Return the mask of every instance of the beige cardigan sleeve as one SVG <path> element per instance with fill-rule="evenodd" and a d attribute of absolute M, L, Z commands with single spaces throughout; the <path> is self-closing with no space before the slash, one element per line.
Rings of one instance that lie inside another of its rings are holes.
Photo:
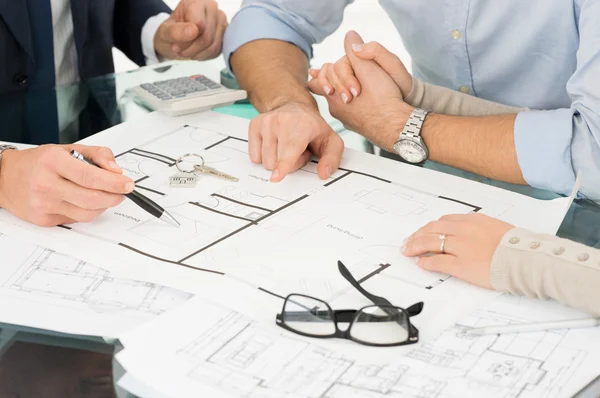
<path fill-rule="evenodd" d="M 516 227 L 507 233 L 503 238 L 493 257 L 491 267 L 491 283 L 496 290 L 543 299 L 554 299 L 562 303 L 596 316 L 600 316 L 600 250 L 554 236 L 533 233 Z"/>
<path fill-rule="evenodd" d="M 431 110 L 437 113 L 448 115 L 477 116 L 484 116 L 502 114 L 514 114 L 528 109 L 509 106 L 497 103 L 466 94 L 443 87 L 425 83 L 414 77 L 411 93 L 403 100 L 408 104 L 414 107 Z"/>

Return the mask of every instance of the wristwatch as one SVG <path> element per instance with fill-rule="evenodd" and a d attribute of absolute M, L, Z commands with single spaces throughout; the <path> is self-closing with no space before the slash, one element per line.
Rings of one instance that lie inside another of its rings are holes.
<path fill-rule="evenodd" d="M 3 152 L 7 150 L 17 150 L 18 148 L 14 146 L 10 145 L 0 145 L 0 166 L 1 168 L 2 158 Z"/>
<path fill-rule="evenodd" d="M 421 137 L 421 129 L 424 121 L 429 111 L 419 108 L 415 108 L 411 114 L 399 137 L 398 141 L 394 145 L 394 151 L 405 161 L 412 164 L 418 164 L 424 162 L 429 156 L 429 152 L 427 147 Z"/>

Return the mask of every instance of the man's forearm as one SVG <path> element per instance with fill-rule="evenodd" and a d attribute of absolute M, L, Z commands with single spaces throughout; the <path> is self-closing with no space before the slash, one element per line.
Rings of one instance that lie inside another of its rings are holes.
<path fill-rule="evenodd" d="M 289 43 L 277 40 L 257 40 L 244 45 L 234 52 L 231 57 L 231 67 L 241 87 L 246 90 L 253 105 L 261 112 L 268 112 L 290 102 L 297 102 L 309 105 L 317 108 L 316 102 L 307 88 L 308 69 L 309 65 L 307 58 L 303 51 L 294 45 Z"/>
<path fill-rule="evenodd" d="M 514 138 L 514 126 L 516 114 L 479 117 L 451 116 L 436 114 L 431 114 L 426 118 L 422 131 L 422 136 L 430 152 L 430 159 L 437 162 L 472 172 L 487 177 L 507 182 L 519 184 L 526 184 L 518 161 Z"/>

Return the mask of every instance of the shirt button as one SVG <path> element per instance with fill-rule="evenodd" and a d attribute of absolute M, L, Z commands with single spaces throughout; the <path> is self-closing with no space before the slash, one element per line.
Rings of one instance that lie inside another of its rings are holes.
<path fill-rule="evenodd" d="M 532 241 L 534 242 L 531 242 L 529 246 L 531 249 L 535 249 L 539 248 L 541 244 L 537 241 Z"/>
<path fill-rule="evenodd" d="M 470 90 L 468 86 L 461 86 L 459 89 L 459 91 L 465 94 L 468 94 Z"/>
<path fill-rule="evenodd" d="M 25 74 L 18 74 L 13 77 L 13 83 L 17 85 L 21 86 L 27 83 L 28 79 L 28 76 Z"/>
<path fill-rule="evenodd" d="M 457 40 L 461 38 L 461 32 L 458 30 L 453 30 L 451 34 L 452 34 L 453 39 Z"/>
<path fill-rule="evenodd" d="M 582 253 L 578 255 L 577 258 L 578 261 L 583 262 L 589 259 L 589 254 L 587 253 Z"/>
<path fill-rule="evenodd" d="M 565 249 L 562 247 L 557 248 L 553 249 L 553 253 L 556 255 L 560 255 L 564 253 Z"/>
<path fill-rule="evenodd" d="M 520 242 L 520 239 L 517 237 L 512 237 L 509 239 L 509 243 L 512 244 L 516 244 Z"/>

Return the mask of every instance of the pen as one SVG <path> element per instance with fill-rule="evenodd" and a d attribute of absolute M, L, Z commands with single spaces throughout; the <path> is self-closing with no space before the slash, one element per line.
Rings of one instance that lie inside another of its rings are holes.
<path fill-rule="evenodd" d="M 157 218 L 177 227 L 180 227 L 180 223 L 169 213 L 159 205 L 147 197 L 136 191 L 132 191 L 131 193 L 125 195 L 137 205 L 144 210 Z M 75 158 L 93 166 L 100 167 L 94 163 L 73 149 L 70 154 Z"/>
<path fill-rule="evenodd" d="M 478 328 L 468 329 L 467 333 L 479 335 L 504 334 L 513 333 L 535 332 L 560 329 L 569 329 L 580 328 L 595 327 L 600 325 L 600 318 L 585 318 L 583 319 L 577 319 L 546 322 L 531 323 L 510 325 L 492 326 Z"/>

